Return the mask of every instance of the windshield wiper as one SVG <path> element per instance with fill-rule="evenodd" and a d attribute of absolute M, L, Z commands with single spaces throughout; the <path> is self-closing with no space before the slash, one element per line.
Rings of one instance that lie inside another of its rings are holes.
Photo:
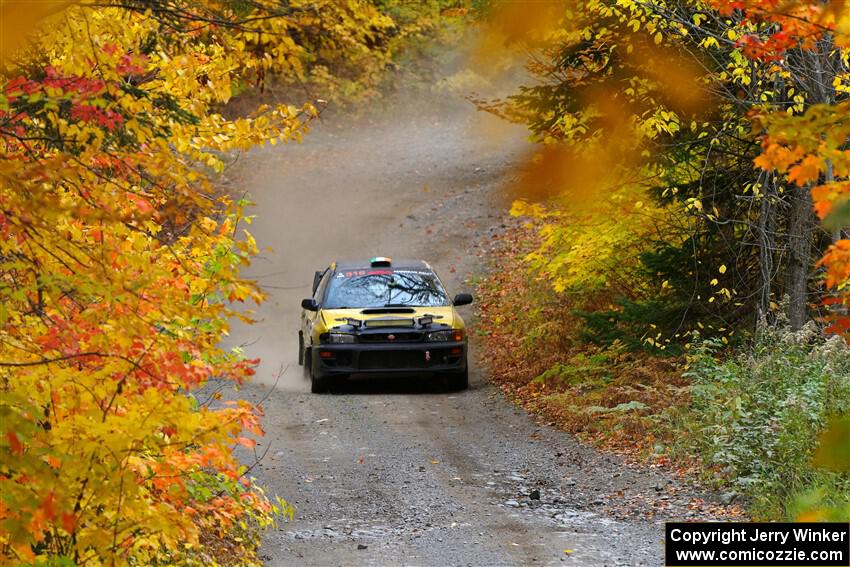
<path fill-rule="evenodd" d="M 383 306 L 386 307 L 413 307 L 409 304 L 403 303 L 387 303 Z"/>

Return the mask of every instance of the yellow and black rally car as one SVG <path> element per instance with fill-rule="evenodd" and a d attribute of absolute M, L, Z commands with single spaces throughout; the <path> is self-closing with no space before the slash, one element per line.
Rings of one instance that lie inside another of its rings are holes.
<path fill-rule="evenodd" d="M 333 380 L 356 375 L 425 374 L 444 377 L 452 389 L 468 388 L 467 339 L 463 321 L 454 307 L 472 303 L 471 294 L 461 293 L 451 299 L 432 268 L 424 261 L 394 262 L 384 257 L 376 257 L 367 262 L 338 262 L 314 274 L 313 297 L 302 300 L 301 329 L 299 333 L 299 363 L 306 366 L 314 393 L 326 392 Z"/>

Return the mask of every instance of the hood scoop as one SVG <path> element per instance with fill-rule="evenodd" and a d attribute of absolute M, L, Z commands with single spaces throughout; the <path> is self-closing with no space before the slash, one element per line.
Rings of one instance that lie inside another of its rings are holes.
<path fill-rule="evenodd" d="M 380 307 L 376 308 L 368 308 L 361 310 L 361 314 L 410 314 L 415 313 L 415 309 L 408 307 Z"/>
<path fill-rule="evenodd" d="M 412 318 L 384 317 L 386 318 L 378 318 L 366 320 L 363 324 L 368 328 L 391 327 L 414 327 L 415 323 Z"/>

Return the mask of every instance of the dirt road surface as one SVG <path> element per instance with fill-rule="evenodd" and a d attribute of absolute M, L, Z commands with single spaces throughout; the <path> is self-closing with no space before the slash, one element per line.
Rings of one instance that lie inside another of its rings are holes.
<path fill-rule="evenodd" d="M 463 280 L 486 268 L 486 254 L 505 223 L 502 193 L 511 176 L 511 168 L 528 149 L 525 130 L 504 124 L 460 100 L 431 105 L 412 100 L 371 120 L 326 119 L 298 145 L 267 147 L 244 156 L 234 172 L 257 204 L 252 232 L 265 251 L 250 271 L 270 294 L 255 327 L 234 327 L 232 344 L 243 344 L 247 355 L 264 359 L 255 383 L 240 392 L 246 399 L 263 402 L 267 435 L 256 449 L 266 456 L 251 472 L 270 493 L 280 495 L 296 507 L 295 519 L 267 532 L 261 552 L 267 565 L 662 565 L 664 518 L 693 518 L 693 494 L 657 471 L 627 467 L 619 459 L 579 445 L 565 434 L 537 424 L 506 401 L 474 363 L 468 392 L 445 392 L 422 380 L 398 379 L 349 385 L 330 395 L 313 395 L 296 359 L 300 299 L 309 296 L 313 272 L 335 259 L 367 258 L 374 255 L 427 259 L 435 266 L 452 293 L 470 290 Z M 461 311 L 475 330 L 472 307 Z"/>

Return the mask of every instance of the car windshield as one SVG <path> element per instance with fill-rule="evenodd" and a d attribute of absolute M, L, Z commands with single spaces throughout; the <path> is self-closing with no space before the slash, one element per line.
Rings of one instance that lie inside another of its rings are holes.
<path fill-rule="evenodd" d="M 449 305 L 448 296 L 434 273 L 429 271 L 417 270 L 369 269 L 371 270 L 349 270 L 337 272 L 330 281 L 323 307 L 329 309 L 396 307 L 428 307 Z"/>

